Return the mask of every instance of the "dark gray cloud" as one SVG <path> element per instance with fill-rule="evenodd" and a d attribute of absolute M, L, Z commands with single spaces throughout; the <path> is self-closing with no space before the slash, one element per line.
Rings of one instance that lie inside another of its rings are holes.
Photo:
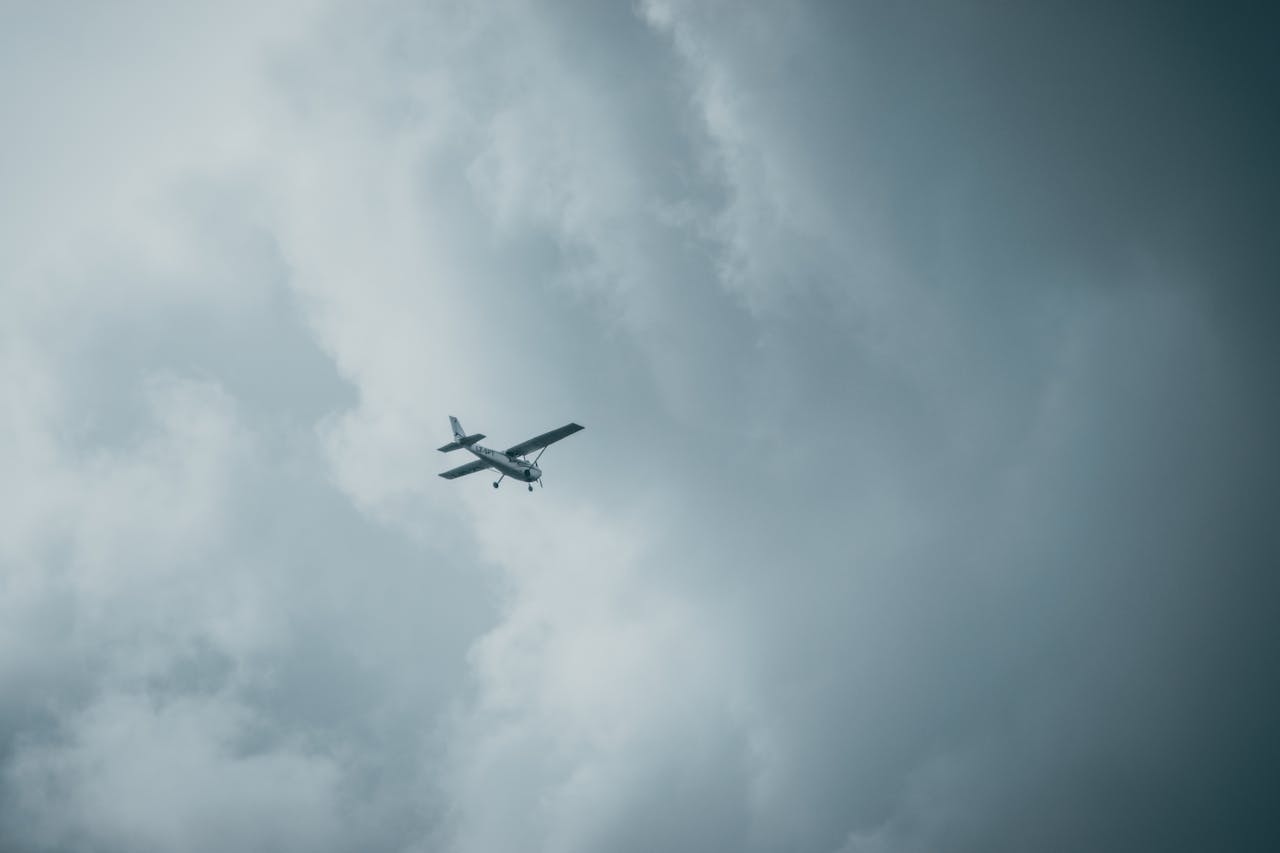
<path fill-rule="evenodd" d="M 132 10 L 101 20 L 10 10 L 4 107 L 28 118 L 6 141 L 0 365 L 6 380 L 0 569 L 0 846 L 20 850 L 331 849 L 782 850 L 1269 849 L 1276 611 L 1274 302 L 1276 205 L 1274 21 L 1259 11 L 999 5 L 650 3 L 312 5 L 229 16 Z M 547 489 L 537 495 L 434 477 L 447 413 L 503 443 L 573 418 L 589 430 L 547 452 Z"/>

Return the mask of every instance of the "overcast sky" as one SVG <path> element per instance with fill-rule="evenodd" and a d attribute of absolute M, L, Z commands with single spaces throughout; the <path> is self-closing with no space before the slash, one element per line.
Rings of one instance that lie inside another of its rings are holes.
<path fill-rule="evenodd" d="M 0 2 L 0 843 L 4 851 L 800 851 L 804 852 L 1275 850 L 1280 569 L 1276 288 L 1280 281 L 1280 30 L 1272 16 L 1208 4 L 1037 2 L 524 2 L 14 3 Z M 546 451 L 541 491 L 477 476 L 441 481 L 450 413 L 498 449 L 572 420 L 587 430 Z"/>

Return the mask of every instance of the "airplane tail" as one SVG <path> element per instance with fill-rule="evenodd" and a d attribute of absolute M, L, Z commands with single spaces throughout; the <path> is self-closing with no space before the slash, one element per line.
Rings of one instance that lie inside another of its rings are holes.
<path fill-rule="evenodd" d="M 484 434 L 480 434 L 466 435 L 457 418 L 453 416 L 449 416 L 450 421 L 455 441 L 438 448 L 439 452 L 449 452 L 471 446 L 486 437 Z"/>

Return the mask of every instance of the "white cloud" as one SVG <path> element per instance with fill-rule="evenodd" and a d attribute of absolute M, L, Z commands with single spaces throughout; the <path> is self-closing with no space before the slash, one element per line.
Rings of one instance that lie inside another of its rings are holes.
<path fill-rule="evenodd" d="M 17 843 L 37 847 L 137 850 L 220 850 L 229 845 L 242 849 L 306 850 L 346 849 L 338 788 L 341 774 L 332 757 L 307 749 L 305 743 L 285 743 L 264 749 L 253 746 L 253 712 L 217 694 L 164 700 L 135 695 L 107 695 L 64 722 L 63 742 L 23 745 L 7 767 L 4 780 L 15 801 L 6 815 L 13 823 Z"/>
<path fill-rule="evenodd" d="M 339 5 L 13 17 L 2 102 L 31 119 L 4 141 L 0 337 L 0 512 L 0 809 L 9 842 L 35 849 L 343 848 L 496 850 L 1017 848 L 1018 838 L 1046 839 L 1054 797 L 1073 797 L 1127 756 L 1140 768 L 1115 796 L 1138 796 L 1165 753 L 1185 795 L 1195 681 L 1232 636 L 1183 629 L 1201 600 L 1228 610 L 1230 586 L 1201 578 L 1209 547 L 1240 501 L 1223 471 L 1244 472 L 1260 446 L 1230 343 L 1174 262 L 1139 271 L 1088 255 L 1076 267 L 1040 250 L 1055 222 L 991 240 L 1028 208 L 1018 192 L 973 205 L 986 159 L 956 166 L 959 146 L 900 145 L 967 89 L 893 74 L 892 51 L 827 7 L 388 4 Z M 588 429 L 547 452 L 545 491 L 437 479 L 448 413 L 501 446 L 573 418 Z M 1014 793 L 1036 834 L 1001 834 Z M 1084 703 L 1099 690 L 1126 708 L 1107 715 Z"/>

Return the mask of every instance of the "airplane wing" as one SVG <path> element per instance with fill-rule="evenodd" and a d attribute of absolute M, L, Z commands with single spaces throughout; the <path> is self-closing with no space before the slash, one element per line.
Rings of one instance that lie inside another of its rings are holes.
<path fill-rule="evenodd" d="M 554 430 L 545 433 L 508 448 L 505 452 L 507 456 L 512 457 L 522 456 L 534 451 L 545 447 L 585 428 L 575 423 L 571 423 Z"/>
<path fill-rule="evenodd" d="M 488 463 L 478 459 L 468 463 L 454 468 L 439 474 L 440 477 L 451 480 L 462 476 L 484 470 L 489 467 Z"/>

